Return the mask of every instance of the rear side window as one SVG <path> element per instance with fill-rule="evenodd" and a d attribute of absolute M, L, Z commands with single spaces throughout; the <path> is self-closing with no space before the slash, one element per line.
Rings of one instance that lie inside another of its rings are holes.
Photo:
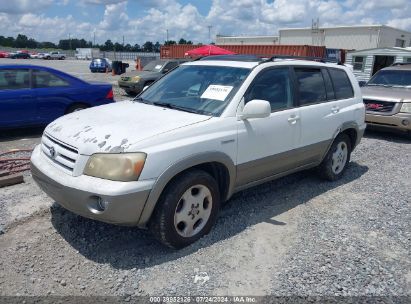
<path fill-rule="evenodd" d="M 30 87 L 30 79 L 29 70 L 25 69 L 3 69 L 5 70 L 0 70 L 0 90 L 8 90 L 29 89 Z"/>
<path fill-rule="evenodd" d="M 334 88 L 336 99 L 345 99 L 352 98 L 354 95 L 353 89 L 350 81 L 345 71 L 338 69 L 329 68 L 329 72 L 334 86 Z"/>
<path fill-rule="evenodd" d="M 69 83 L 62 79 L 49 72 L 45 71 L 37 70 L 33 70 L 34 87 L 37 88 L 56 87 L 69 86 Z"/>
<path fill-rule="evenodd" d="M 327 95 L 324 81 L 321 69 L 315 68 L 295 68 L 295 72 L 297 80 L 298 87 L 299 93 L 299 97 L 300 105 L 312 104 L 322 102 L 327 100 Z"/>

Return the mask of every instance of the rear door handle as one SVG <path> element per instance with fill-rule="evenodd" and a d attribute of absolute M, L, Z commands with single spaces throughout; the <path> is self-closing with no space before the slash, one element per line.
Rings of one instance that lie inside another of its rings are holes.
<path fill-rule="evenodd" d="M 332 113 L 335 114 L 339 112 L 340 110 L 341 109 L 337 106 L 335 106 L 331 108 Z"/>
<path fill-rule="evenodd" d="M 295 115 L 294 116 L 290 116 L 288 119 L 288 122 L 291 124 L 297 124 L 295 123 L 299 120 L 299 116 Z"/>

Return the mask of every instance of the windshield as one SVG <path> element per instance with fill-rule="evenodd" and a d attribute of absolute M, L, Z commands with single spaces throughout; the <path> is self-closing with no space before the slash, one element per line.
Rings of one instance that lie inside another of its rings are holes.
<path fill-rule="evenodd" d="M 373 76 L 373 78 L 366 84 L 373 86 L 373 85 L 388 86 L 400 86 L 404 87 L 407 86 L 411 86 L 411 71 L 405 70 L 381 70 Z"/>
<path fill-rule="evenodd" d="M 179 67 L 156 82 L 140 95 L 136 100 L 153 104 L 160 105 L 196 113 L 216 116 L 220 115 L 239 88 L 251 69 L 243 68 L 212 66 L 204 66 L 188 65 Z"/>
<path fill-rule="evenodd" d="M 149 62 L 145 67 L 144 65 L 143 71 L 146 71 L 159 72 L 165 63 L 166 62 L 155 60 L 157 61 L 153 61 Z"/>

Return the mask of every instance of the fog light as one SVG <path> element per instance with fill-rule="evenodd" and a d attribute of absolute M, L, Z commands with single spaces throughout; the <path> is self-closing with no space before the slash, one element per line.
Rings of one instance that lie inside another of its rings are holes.
<path fill-rule="evenodd" d="M 98 199 L 97 203 L 99 211 L 105 211 L 109 203 L 110 202 L 106 201 L 100 197 L 98 197 Z"/>
<path fill-rule="evenodd" d="M 404 119 L 403 121 L 402 119 L 402 123 L 404 126 L 408 126 L 409 124 L 409 120 Z"/>

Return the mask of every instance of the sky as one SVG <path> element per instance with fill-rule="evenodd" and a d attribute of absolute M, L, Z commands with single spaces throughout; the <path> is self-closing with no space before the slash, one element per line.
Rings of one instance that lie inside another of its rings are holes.
<path fill-rule="evenodd" d="M 383 24 L 406 30 L 411 31 L 411 0 L 346 0 L 342 1 L 332 0 L 218 0 L 0 0 L 0 35 L 14 37 L 21 33 L 37 40 L 57 42 L 70 37 L 81 38 L 98 43 L 103 43 L 108 39 L 121 44 L 124 36 L 125 43 L 142 44 L 147 41 L 163 43 L 167 36 L 171 40 L 178 40 L 182 38 L 198 43 L 208 43 L 215 39 L 216 34 L 236 36 L 263 35 L 277 35 L 279 28 L 310 27 L 313 18 L 319 18 L 321 26 Z M 211 38 L 209 38 L 209 26 L 213 26 L 210 28 Z"/>

